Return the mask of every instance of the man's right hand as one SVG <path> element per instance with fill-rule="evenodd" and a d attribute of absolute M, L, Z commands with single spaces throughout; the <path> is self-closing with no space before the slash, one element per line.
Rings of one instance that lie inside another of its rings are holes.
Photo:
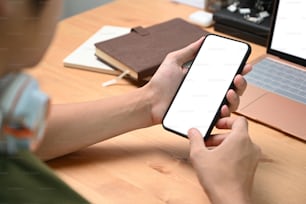
<path fill-rule="evenodd" d="M 251 203 L 251 193 L 254 177 L 258 162 L 261 157 L 261 149 L 251 141 L 248 132 L 248 124 L 246 119 L 242 117 L 234 118 L 230 117 L 220 119 L 215 126 L 220 129 L 229 129 L 228 133 L 213 135 L 204 143 L 202 135 L 198 130 L 193 128 L 189 130 L 188 135 L 190 142 L 190 159 L 197 173 L 200 182 L 210 199 L 212 203 L 216 203 L 220 204 L 227 203 Z M 207 146 L 216 146 L 213 148 L 207 148 Z"/>

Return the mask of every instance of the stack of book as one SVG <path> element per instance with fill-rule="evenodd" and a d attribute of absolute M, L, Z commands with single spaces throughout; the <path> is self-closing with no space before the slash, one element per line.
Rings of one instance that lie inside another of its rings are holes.
<path fill-rule="evenodd" d="M 182 48 L 199 39 L 199 38 L 208 34 L 208 32 L 199 27 L 180 18 L 173 19 L 144 28 L 140 26 L 128 30 L 122 30 L 122 32 L 117 32 L 117 36 L 113 37 L 110 39 L 104 39 L 96 40 L 94 43 L 92 39 L 89 43 L 91 47 L 91 58 L 98 62 L 108 69 L 98 68 L 98 69 L 94 66 L 77 66 L 78 63 L 68 63 L 69 55 L 64 61 L 64 65 L 68 67 L 80 68 L 107 73 L 111 73 L 115 74 L 122 73 L 128 73 L 129 77 L 140 84 L 142 84 L 150 79 L 168 53 Z M 75 58 L 79 60 L 82 56 Z M 95 47 L 95 51 L 92 50 L 93 46 Z"/>

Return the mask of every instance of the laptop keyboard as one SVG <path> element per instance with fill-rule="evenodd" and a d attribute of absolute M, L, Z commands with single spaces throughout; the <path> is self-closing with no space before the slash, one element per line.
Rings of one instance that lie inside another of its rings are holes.
<path fill-rule="evenodd" d="M 245 77 L 248 83 L 250 83 L 267 90 L 274 93 L 287 97 L 293 100 L 297 101 L 306 105 L 306 71 L 296 69 L 284 64 L 282 64 L 273 60 L 265 58 L 253 66 L 253 70 L 248 74 Z"/>

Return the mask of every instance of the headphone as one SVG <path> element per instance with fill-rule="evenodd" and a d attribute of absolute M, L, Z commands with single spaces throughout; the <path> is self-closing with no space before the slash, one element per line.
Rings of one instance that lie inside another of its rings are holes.
<path fill-rule="evenodd" d="M 44 93 L 40 91 L 37 81 L 27 74 L 21 73 L 12 73 L 5 76 L 0 79 L 0 154 L 14 154 L 21 150 L 27 149 L 32 150 L 36 148 L 44 133 L 47 116 L 49 111 L 50 101 L 48 96 Z"/>

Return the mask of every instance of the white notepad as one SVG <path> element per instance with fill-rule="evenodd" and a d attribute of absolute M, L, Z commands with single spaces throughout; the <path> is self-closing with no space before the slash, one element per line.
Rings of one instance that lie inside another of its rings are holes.
<path fill-rule="evenodd" d="M 123 35 L 129 33 L 131 29 L 126 27 L 122 27 L 106 25 L 99 30 L 92 36 L 76 49 L 63 60 L 64 65 L 65 67 L 82 69 L 104 73 L 117 75 L 121 73 L 121 71 L 116 70 L 96 58 L 95 53 L 95 48 L 94 44 L 98 42 L 106 40 Z"/>

